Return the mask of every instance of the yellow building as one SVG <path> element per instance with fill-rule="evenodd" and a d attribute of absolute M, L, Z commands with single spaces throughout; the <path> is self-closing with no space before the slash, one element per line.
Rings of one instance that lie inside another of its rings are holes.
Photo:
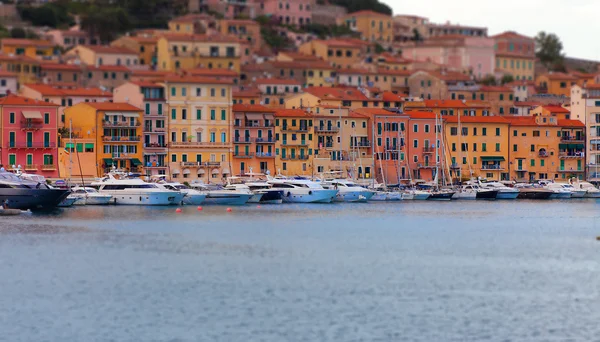
<path fill-rule="evenodd" d="M 72 132 L 75 139 L 72 143 L 77 145 L 76 153 L 68 158 L 60 157 L 62 164 L 60 170 L 70 169 L 65 163 L 74 158 L 77 167 L 71 167 L 73 179 L 80 176 L 87 177 L 97 177 L 109 171 L 112 166 L 133 172 L 141 172 L 143 155 L 142 128 L 141 129 L 142 110 L 127 103 L 95 102 L 86 102 L 64 109 L 66 127 L 72 127 Z M 63 147 L 68 147 L 69 140 L 63 139 Z M 82 171 L 78 171 L 80 166 Z"/>
<path fill-rule="evenodd" d="M 154 37 L 146 36 L 124 36 L 116 40 L 111 43 L 111 46 L 126 48 L 132 51 L 138 51 L 139 65 L 148 65 L 152 66 L 156 65 L 157 61 L 157 44 L 158 38 Z"/>
<path fill-rule="evenodd" d="M 450 156 L 447 161 L 450 166 L 452 178 L 456 180 L 467 180 L 473 177 L 481 177 L 490 180 L 509 180 L 510 176 L 509 155 L 509 121 L 501 117 L 489 116 L 485 117 L 467 116 L 446 116 L 444 125 L 446 148 Z"/>
<path fill-rule="evenodd" d="M 285 101 L 285 108 L 291 109 L 304 108 L 310 108 L 324 105 L 338 107 L 346 107 L 352 109 L 378 107 L 382 108 L 384 102 L 382 98 L 372 98 L 368 97 L 356 88 L 342 87 L 308 87 L 303 89 L 304 93 L 288 97 Z"/>
<path fill-rule="evenodd" d="M 356 43 L 347 41 L 340 39 L 330 39 L 328 40 L 313 40 L 300 45 L 298 49 L 300 53 L 316 56 L 330 63 L 334 67 L 338 69 L 349 68 L 360 62 L 364 56 L 361 51 L 362 46 Z"/>
<path fill-rule="evenodd" d="M 315 175 L 315 170 L 313 167 L 313 152 L 315 148 L 315 142 L 313 128 L 313 124 L 314 116 L 302 109 L 278 109 L 275 113 L 275 151 L 276 155 L 275 164 L 278 173 L 289 176 L 300 175 Z"/>
<path fill-rule="evenodd" d="M 393 24 L 392 26 L 393 18 L 389 15 L 367 10 L 360 11 L 351 13 L 338 19 L 338 24 L 341 25 L 345 24 L 349 28 L 355 32 L 359 32 L 364 39 L 371 41 L 375 41 L 383 43 L 392 43 L 393 39 Z"/>
<path fill-rule="evenodd" d="M 216 24 L 215 18 L 210 15 L 202 13 L 194 13 L 174 18 L 169 21 L 168 25 L 169 31 L 174 33 L 189 34 L 193 34 L 206 33 L 206 30 L 210 28 L 215 28 Z"/>
<path fill-rule="evenodd" d="M 68 51 L 63 55 L 66 60 L 74 60 L 84 64 L 98 67 L 103 66 L 124 66 L 128 67 L 137 66 L 139 63 L 138 56 L 138 52 L 125 47 L 93 45 L 78 45 Z"/>
<path fill-rule="evenodd" d="M 166 91 L 169 116 L 168 136 L 169 146 L 169 173 L 174 180 L 185 181 L 201 180 L 205 182 L 221 183 L 224 177 L 231 175 L 232 123 L 231 107 L 232 101 L 232 81 L 213 78 L 171 75 L 166 77 L 164 83 Z"/>
<path fill-rule="evenodd" d="M 40 69 L 41 61 L 35 58 L 24 56 L 11 56 L 2 54 L 0 57 L 0 69 L 17 74 L 19 84 L 22 85 L 28 83 L 37 83 L 40 79 L 41 67 Z"/>
<path fill-rule="evenodd" d="M 158 41 L 157 51 L 158 61 L 158 70 L 178 71 L 182 69 L 207 68 L 227 68 L 235 71 L 240 72 L 241 45 L 239 40 L 234 37 L 219 35 L 210 35 L 212 36 L 200 35 L 164 34 Z"/>
<path fill-rule="evenodd" d="M 512 31 L 508 31 L 491 37 L 495 42 L 495 47 L 496 71 L 500 73 L 507 74 L 513 76 L 515 80 L 533 80 L 535 73 L 535 40 L 531 38 Z"/>
<path fill-rule="evenodd" d="M 569 98 L 570 92 L 572 86 L 577 84 L 577 78 L 569 74 L 558 72 L 551 72 L 551 73 L 540 75 L 536 78 L 535 82 L 536 86 L 541 89 L 541 93 L 545 93 L 555 95 L 563 95 Z"/>
<path fill-rule="evenodd" d="M 261 48 L 262 38 L 259 23 L 253 20 L 235 19 L 223 19 L 217 21 L 217 30 L 223 35 L 228 35 L 237 37 L 240 41 L 248 41 L 253 51 L 257 51 Z"/>
<path fill-rule="evenodd" d="M 36 58 L 52 57 L 55 53 L 55 49 L 52 42 L 43 40 L 8 38 L 3 38 L 0 42 L 2 53 L 9 55 L 24 56 Z"/>

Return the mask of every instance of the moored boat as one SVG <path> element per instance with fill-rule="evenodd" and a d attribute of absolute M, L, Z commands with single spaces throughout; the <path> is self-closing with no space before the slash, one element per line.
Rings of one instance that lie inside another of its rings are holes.
<path fill-rule="evenodd" d="M 530 184 L 516 184 L 515 186 L 519 191 L 518 199 L 546 200 L 551 198 L 554 193 L 553 191 L 543 188 L 539 187 L 535 187 Z"/>
<path fill-rule="evenodd" d="M 339 190 L 331 189 L 325 189 L 318 183 L 301 177 L 289 178 L 273 178 L 269 177 L 268 183 L 272 185 L 274 189 L 282 190 L 284 194 L 283 201 L 285 203 L 331 203 L 335 198 Z"/>

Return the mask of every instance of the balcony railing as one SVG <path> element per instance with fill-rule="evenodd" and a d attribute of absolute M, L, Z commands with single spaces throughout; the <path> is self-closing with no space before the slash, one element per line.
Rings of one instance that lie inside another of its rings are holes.
<path fill-rule="evenodd" d="M 225 142 L 172 142 L 168 144 L 171 147 L 187 148 L 206 147 L 229 147 L 229 143 Z"/>
<path fill-rule="evenodd" d="M 254 157 L 254 153 L 250 152 L 247 153 L 243 152 L 236 152 L 238 153 L 234 153 L 233 156 L 235 158 L 252 158 Z"/>
<path fill-rule="evenodd" d="M 559 158 L 562 159 L 580 159 L 584 158 L 584 153 L 582 152 L 559 152 Z"/>
<path fill-rule="evenodd" d="M 481 166 L 481 170 L 505 170 L 503 169 L 505 168 L 500 165 L 491 164 L 487 165 L 483 165 Z"/>
<path fill-rule="evenodd" d="M 56 147 L 56 143 L 44 142 L 19 142 L 9 141 L 7 145 L 10 148 L 54 148 Z"/>
<path fill-rule="evenodd" d="M 539 154 L 538 152 L 538 157 L 541 158 L 548 158 L 549 156 L 550 155 L 546 152 L 540 152 Z"/>
<path fill-rule="evenodd" d="M 33 122 L 21 121 L 20 124 L 20 128 L 24 130 L 36 130 L 40 129 L 44 127 L 44 124 L 41 122 Z"/>
<path fill-rule="evenodd" d="M 49 171 L 58 169 L 56 168 L 58 167 L 54 164 L 46 164 L 42 165 L 42 170 Z"/>
<path fill-rule="evenodd" d="M 250 143 L 252 142 L 252 138 L 248 137 L 235 137 L 234 139 L 234 143 Z"/>
<path fill-rule="evenodd" d="M 563 172 L 568 173 L 581 173 L 585 171 L 581 168 L 574 169 L 572 168 L 566 169 L 568 168 L 563 167 L 559 167 L 557 171 L 563 173 Z"/>
<path fill-rule="evenodd" d="M 236 122 L 238 123 L 234 123 L 234 127 L 238 128 L 242 127 L 247 128 L 273 128 L 274 126 L 274 124 L 270 123 L 252 123 L 248 122 L 244 123 L 240 122 Z"/>
<path fill-rule="evenodd" d="M 144 144 L 144 146 L 143 147 L 147 149 L 162 149 L 167 147 L 167 145 L 165 144 L 153 143 L 149 143 L 151 144 Z"/>
<path fill-rule="evenodd" d="M 112 153 L 112 158 L 115 159 L 131 159 L 136 157 L 137 155 L 133 153 Z"/>
<path fill-rule="evenodd" d="M 256 152 L 256 157 L 259 158 L 274 158 L 275 156 L 275 154 L 274 153 L 264 152 Z"/>
<path fill-rule="evenodd" d="M 137 127 L 141 126 L 141 122 L 137 120 L 133 122 L 129 121 L 116 121 L 118 122 L 110 121 L 103 121 L 103 127 L 107 128 L 114 127 L 122 128 L 131 127 Z"/>
<path fill-rule="evenodd" d="M 564 142 L 574 142 L 572 143 L 583 142 L 585 138 L 586 137 L 581 136 L 577 137 L 578 136 L 563 136 L 562 138 L 561 136 L 561 141 Z"/>
<path fill-rule="evenodd" d="M 314 129 L 315 133 L 335 133 L 339 132 L 339 128 L 334 126 L 315 126 Z"/>
<path fill-rule="evenodd" d="M 38 167 L 36 164 L 26 164 L 25 166 L 25 170 L 29 170 L 30 171 L 34 170 L 37 171 Z"/>
<path fill-rule="evenodd" d="M 435 168 L 436 166 L 435 164 L 429 163 L 419 163 L 417 164 L 418 168 Z"/>
<path fill-rule="evenodd" d="M 368 141 L 359 141 L 355 143 L 351 143 L 350 146 L 352 148 L 356 147 L 357 148 L 366 148 L 371 147 L 371 143 Z"/>
<path fill-rule="evenodd" d="M 264 143 L 266 144 L 271 143 L 275 143 L 275 138 L 273 137 L 270 137 L 266 138 L 251 138 L 252 142 L 259 143 Z"/>
<path fill-rule="evenodd" d="M 435 151 L 435 147 L 423 147 L 423 153 L 434 153 Z"/>
<path fill-rule="evenodd" d="M 304 132 L 308 132 L 308 127 L 306 126 L 297 126 L 299 127 L 291 126 L 293 127 L 287 126 L 282 126 L 281 130 L 284 131 Z"/>
<path fill-rule="evenodd" d="M 103 136 L 103 141 L 106 142 L 138 142 L 142 139 L 141 138 L 140 136 Z"/>
<path fill-rule="evenodd" d="M 282 155 L 281 159 L 284 160 L 308 160 L 309 158 L 309 156 L 307 155 L 295 155 L 293 156 L 289 155 L 284 157 Z"/>
<path fill-rule="evenodd" d="M 308 142 L 305 140 L 283 140 L 282 143 L 283 146 L 288 146 L 292 145 L 297 146 L 304 146 L 308 145 Z"/>
<path fill-rule="evenodd" d="M 164 128 L 155 128 L 147 126 L 146 125 L 143 129 L 143 132 L 146 133 L 165 133 L 166 131 L 166 129 Z"/>

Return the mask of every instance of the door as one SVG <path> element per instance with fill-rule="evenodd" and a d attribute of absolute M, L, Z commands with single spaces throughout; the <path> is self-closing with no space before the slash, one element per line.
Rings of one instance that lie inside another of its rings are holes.
<path fill-rule="evenodd" d="M 32 147 L 33 143 L 33 133 L 31 132 L 27 132 L 26 137 L 27 147 Z"/>
<path fill-rule="evenodd" d="M 523 169 L 522 164 L 523 160 L 521 159 L 516 160 L 518 161 L 518 170 L 522 170 Z"/>
<path fill-rule="evenodd" d="M 565 170 L 565 160 L 563 159 L 564 160 L 560 160 L 560 170 L 563 171 Z"/>
<path fill-rule="evenodd" d="M 235 156 L 239 155 L 239 146 L 237 145 L 235 146 L 234 147 L 234 155 L 237 155 Z"/>
<path fill-rule="evenodd" d="M 53 165 L 53 156 L 51 155 L 44 155 L 44 165 Z"/>

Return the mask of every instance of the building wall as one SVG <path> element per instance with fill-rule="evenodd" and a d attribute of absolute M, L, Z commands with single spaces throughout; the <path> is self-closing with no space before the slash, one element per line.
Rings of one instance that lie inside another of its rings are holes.
<path fill-rule="evenodd" d="M 515 80 L 533 80 L 535 75 L 535 59 L 531 58 L 507 57 L 508 56 L 496 55 L 496 68 L 507 72 L 515 78 Z"/>
<path fill-rule="evenodd" d="M 309 116 L 303 116 L 293 117 L 291 116 L 281 117 L 276 114 L 275 119 L 275 136 L 276 142 L 275 147 L 276 153 L 275 166 L 277 173 L 290 176 L 300 175 L 313 176 L 316 170 L 313 167 L 313 157 L 315 146 L 315 137 L 313 131 L 313 118 Z"/>
<path fill-rule="evenodd" d="M 232 162 L 232 174 L 244 174 L 251 171 L 257 173 L 266 173 L 268 170 L 271 174 L 275 174 L 275 121 L 273 113 L 246 112 L 234 112 L 234 128 Z"/>
<path fill-rule="evenodd" d="M 266 0 L 261 0 L 257 5 L 257 12 L 264 15 L 271 15 L 280 20 L 281 23 L 295 25 L 301 25 L 308 24 L 312 22 L 313 5 L 315 1 L 309 0 L 292 1 Z"/>

